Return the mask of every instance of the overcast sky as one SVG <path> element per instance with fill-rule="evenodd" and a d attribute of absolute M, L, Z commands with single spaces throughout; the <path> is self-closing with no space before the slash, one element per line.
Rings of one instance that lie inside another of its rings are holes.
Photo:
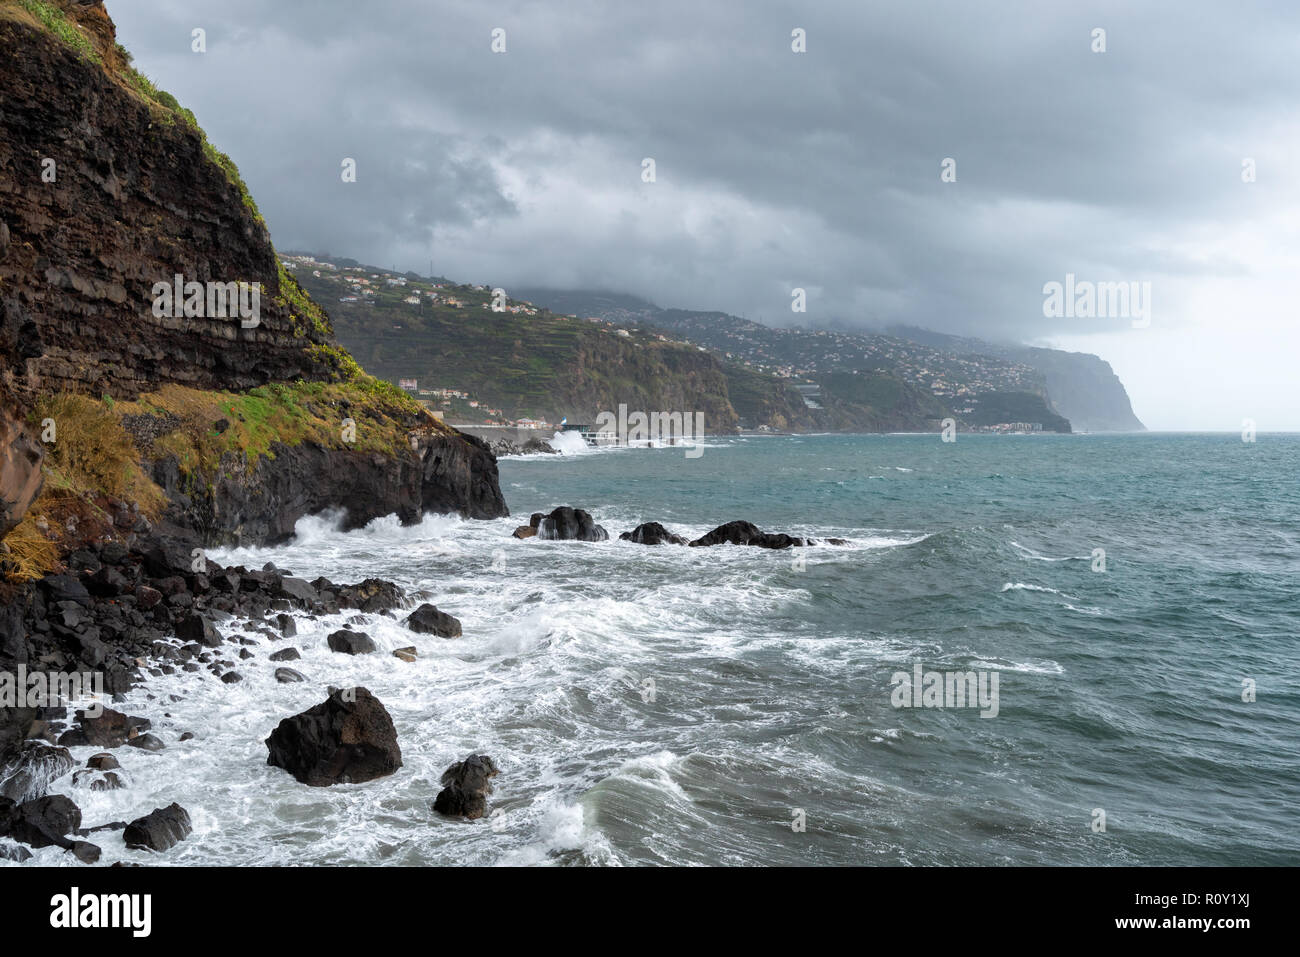
<path fill-rule="evenodd" d="M 106 0 L 135 65 L 195 112 L 211 139 L 237 162 L 281 249 L 313 249 L 384 265 L 496 285 L 598 288 L 635 293 L 665 307 L 723 310 L 775 325 L 888 322 L 1095 352 L 1110 361 L 1127 386 L 1136 412 L 1151 429 L 1239 429 L 1248 417 L 1263 431 L 1300 428 L 1300 334 L 1294 296 L 1300 273 L 1300 5 L 1290 2 L 997 3 L 834 0 L 799 4 L 657 0 L 653 3 L 354 0 Z M 1150 283 L 1150 326 L 1135 329 L 1129 318 L 1044 317 L 1044 283 L 1079 281 Z M 791 314 L 792 288 L 807 289 L 807 314 Z M 357 182 L 341 182 L 343 158 L 356 159 Z M 193 28 L 206 30 L 206 53 L 191 52 Z M 806 31 L 806 53 L 792 52 L 794 29 Z M 941 181 L 944 159 L 955 159 L 956 182 Z M 493 29 L 505 30 L 505 53 L 492 52 Z M 643 182 L 643 159 L 654 158 L 656 182 Z M 1255 182 L 1242 182 L 1245 160 L 1254 161 Z M 1105 52 L 1094 52 L 1096 28 L 1105 29 Z"/>

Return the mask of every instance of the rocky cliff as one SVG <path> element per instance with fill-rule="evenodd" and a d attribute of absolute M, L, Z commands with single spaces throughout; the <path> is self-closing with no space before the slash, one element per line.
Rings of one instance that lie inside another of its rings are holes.
<path fill-rule="evenodd" d="M 891 332 L 907 339 L 947 350 L 955 354 L 986 355 L 1029 366 L 1042 375 L 1046 393 L 1052 407 L 1078 431 L 1145 431 L 1145 427 L 1135 414 L 1125 387 L 1108 362 L 1093 354 L 993 342 L 932 332 L 911 327 L 894 327 Z"/>
<path fill-rule="evenodd" d="M 102 3 L 83 0 L 0 0 L 0 393 L 0 535 L 20 521 L 39 491 L 43 449 L 37 411 L 44 397 L 73 392 L 95 397 L 112 410 L 117 402 L 147 400 L 163 421 L 211 432 L 224 416 L 195 420 L 201 401 L 173 410 L 158 398 L 160 387 L 174 385 L 194 394 L 238 394 L 275 383 L 336 383 L 330 402 L 311 405 L 309 421 L 331 428 L 293 429 L 248 448 L 217 448 L 218 458 L 177 454 L 175 444 L 144 442 L 145 467 L 172 497 L 168 517 L 211 540 L 257 541 L 284 537 L 299 516 L 324 508 L 345 507 L 353 525 L 390 510 L 410 521 L 426 510 L 452 511 L 479 518 L 507 514 L 497 483 L 495 459 L 484 446 L 432 420 L 404 396 L 365 375 L 334 339 L 330 320 L 281 267 L 264 223 L 232 162 L 211 145 L 192 115 L 131 67 Z M 157 283 L 173 284 L 176 276 L 209 292 L 196 309 L 158 309 Z M 377 410 L 386 427 L 356 444 L 342 428 L 357 400 Z M 257 289 L 255 317 L 212 306 L 211 288 Z M 274 406 L 281 392 L 261 402 Z"/>

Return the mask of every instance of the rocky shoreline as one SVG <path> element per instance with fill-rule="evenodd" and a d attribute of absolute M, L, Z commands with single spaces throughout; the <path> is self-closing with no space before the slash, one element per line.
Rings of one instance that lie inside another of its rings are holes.
<path fill-rule="evenodd" d="M 351 655 L 375 654 L 376 646 L 362 629 L 366 616 L 397 618 L 412 634 L 452 639 L 462 636 L 461 622 L 429 603 L 418 605 L 393 582 L 374 578 L 341 585 L 322 577 L 309 581 L 268 563 L 260 569 L 221 565 L 207 558 L 194 537 L 148 529 L 117 540 L 91 541 L 68 557 L 65 571 L 13 588 L 0 611 L 0 673 L 102 674 L 104 695 L 116 703 L 133 687 L 154 677 L 204 670 L 227 685 L 240 683 L 247 668 L 272 668 L 278 684 L 310 680 L 289 665 L 298 659 L 296 615 L 311 618 L 352 610 L 360 613 L 326 638 L 332 652 Z M 23 861 L 33 848 L 59 846 L 85 864 L 98 862 L 101 850 L 89 839 L 102 830 L 122 830 L 128 847 L 163 852 L 186 838 L 192 831 L 188 811 L 174 803 L 135 820 L 84 826 L 75 801 L 50 789 L 70 775 L 73 789 L 112 790 L 126 786 L 113 750 L 126 747 L 158 752 L 171 745 L 154 726 L 158 716 L 127 715 L 104 705 L 100 714 L 58 706 L 0 708 L 0 856 Z M 383 704 L 363 687 L 329 690 L 326 700 L 300 714 L 286 716 L 266 740 L 268 765 L 282 768 L 305 786 L 368 782 L 395 773 L 403 764 L 394 724 Z M 690 541 L 651 521 L 618 536 L 630 544 L 708 547 L 725 544 L 779 549 L 845 542 L 766 533 L 747 521 L 732 521 Z M 447 769 L 429 808 L 436 814 L 473 819 L 487 814 L 486 798 L 500 769 L 488 755 L 473 755 Z M 611 536 L 585 509 L 564 506 L 536 514 L 513 535 L 547 541 L 607 541 Z M 88 746 L 100 749 L 80 768 L 68 748 Z M 400 660 L 415 661 L 419 649 L 415 644 L 392 652 Z M 171 727 L 166 733 L 182 742 L 194 736 Z"/>
<path fill-rule="evenodd" d="M 206 670 L 225 684 L 239 683 L 246 668 L 272 667 L 278 683 L 298 683 L 308 678 L 283 664 L 301 657 L 290 641 L 296 634 L 295 613 L 309 618 L 354 610 L 365 616 L 397 616 L 410 602 L 397 585 L 377 578 L 340 586 L 323 577 L 308 581 L 269 565 L 260 570 L 222 566 L 206 558 L 192 539 L 151 535 L 129 545 L 111 542 L 92 544 L 70 556 L 67 571 L 12 590 L 0 614 L 0 674 L 100 674 L 105 695 L 115 701 L 148 677 Z M 25 848 L 62 847 L 84 863 L 98 862 L 101 849 L 86 839 L 102 830 L 122 830 L 128 847 L 164 851 L 191 833 L 188 811 L 174 804 L 136 820 L 84 827 L 75 801 L 49 790 L 71 773 L 73 789 L 112 790 L 125 786 L 111 751 L 125 746 L 154 752 L 168 747 L 149 717 L 124 714 L 107 706 L 77 710 L 63 705 L 0 708 L 0 840 L 0 856 L 21 861 L 31 855 Z M 331 689 L 326 701 L 302 714 L 286 717 L 267 740 L 268 761 L 312 787 L 364 781 L 396 772 L 402 762 L 394 728 L 384 706 L 364 688 Z M 457 778 L 432 800 L 451 816 L 476 817 L 483 813 L 482 787 Z M 426 602 L 404 619 L 412 634 L 451 638 L 461 635 L 460 622 Z M 375 645 L 350 622 L 328 637 L 331 650 L 348 654 L 372 653 Z M 104 748 L 79 769 L 69 747 Z M 216 625 L 233 622 L 242 627 L 224 638 Z M 418 653 L 414 645 L 394 653 L 408 662 Z"/>
<path fill-rule="evenodd" d="M 546 454 L 551 455 L 561 454 L 558 450 L 551 446 L 547 440 L 533 437 L 522 443 L 517 443 L 505 438 L 498 438 L 483 440 L 490 451 L 497 457 Z"/>

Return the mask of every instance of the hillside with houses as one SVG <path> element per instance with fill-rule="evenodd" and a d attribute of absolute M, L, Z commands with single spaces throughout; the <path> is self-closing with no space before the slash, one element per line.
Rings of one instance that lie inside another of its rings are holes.
<path fill-rule="evenodd" d="M 325 303 L 340 339 L 367 369 L 400 385 L 447 422 L 551 428 L 562 420 L 580 421 L 624 403 L 635 409 L 704 411 L 710 431 L 934 431 L 950 416 L 964 429 L 991 431 L 1070 431 L 1070 423 L 1052 408 L 1041 375 L 1027 365 L 995 357 L 955 353 L 892 336 L 865 337 L 828 331 L 774 329 L 724 314 L 661 310 L 627 297 L 607 297 L 587 310 L 557 311 L 570 303 L 560 299 L 550 306 L 488 286 L 380 268 L 321 254 L 283 253 L 280 261 L 319 302 Z"/>

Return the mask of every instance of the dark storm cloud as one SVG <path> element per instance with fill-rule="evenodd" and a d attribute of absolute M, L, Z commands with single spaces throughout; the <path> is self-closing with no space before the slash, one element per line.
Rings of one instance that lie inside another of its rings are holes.
<path fill-rule="evenodd" d="M 194 109 L 212 137 L 240 166 L 281 248 L 309 248 L 424 272 L 431 257 L 449 277 L 507 285 L 578 285 L 636 292 L 663 305 L 722 309 L 780 323 L 830 320 L 905 322 L 969 334 L 1038 337 L 1060 331 L 1042 316 L 1042 285 L 1072 272 L 1089 279 L 1152 280 L 1170 307 L 1183 295 L 1180 276 L 1249 272 L 1252 263 L 1224 255 L 1208 262 L 1185 241 L 1206 231 L 1247 229 L 1295 191 L 1291 185 L 1242 191 L 1241 161 L 1253 156 L 1264 170 L 1286 166 L 1298 99 L 1297 15 L 1284 3 L 1189 6 L 1183 3 L 1057 5 L 1041 3 L 658 3 L 323 2 L 108 2 L 138 66 Z M 792 286 L 809 289 L 808 316 L 789 313 Z M 208 53 L 189 52 L 193 27 L 207 29 Z M 342 158 L 357 159 L 358 183 L 340 182 Z M 793 27 L 807 29 L 808 53 L 790 52 Z M 940 183 L 940 161 L 957 159 L 957 183 Z M 507 53 L 490 52 L 490 30 L 506 29 Z M 1092 28 L 1107 29 L 1107 53 L 1090 51 Z M 641 158 L 656 159 L 658 182 L 641 182 Z"/>

